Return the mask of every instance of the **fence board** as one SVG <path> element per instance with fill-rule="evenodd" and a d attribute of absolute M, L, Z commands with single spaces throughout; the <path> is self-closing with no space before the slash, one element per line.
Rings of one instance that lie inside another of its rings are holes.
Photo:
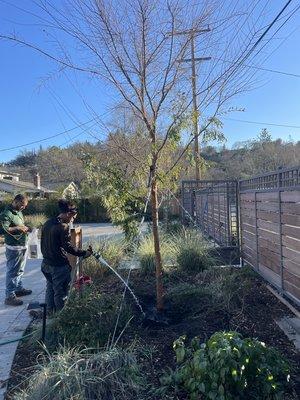
<path fill-rule="evenodd" d="M 242 218 L 243 222 L 249 225 L 254 226 L 255 226 L 255 217 L 251 218 L 250 218 L 247 216 L 243 215 Z"/>
<path fill-rule="evenodd" d="M 258 233 L 259 237 L 266 238 L 269 240 L 273 241 L 275 243 L 280 244 L 280 238 L 279 234 L 274 232 L 263 230 L 259 228 L 258 231 Z"/>
<path fill-rule="evenodd" d="M 282 236 L 282 242 L 284 246 L 296 251 L 300 252 L 300 240 L 295 239 L 295 238 L 284 236 Z"/>
<path fill-rule="evenodd" d="M 276 233 L 279 233 L 279 224 L 258 219 L 257 222 L 258 227 L 262 229 Z"/>
<path fill-rule="evenodd" d="M 259 219 L 272 222 L 279 223 L 280 219 L 280 217 L 279 213 L 274 212 L 260 211 L 258 208 L 257 213 L 257 215 Z"/>
<path fill-rule="evenodd" d="M 284 257 L 288 258 L 288 259 L 297 263 L 300 265 L 300 252 L 295 251 L 286 247 L 283 247 L 283 253 Z"/>
<path fill-rule="evenodd" d="M 281 206 L 282 213 L 285 214 L 283 213 L 289 214 L 300 215 L 300 203 L 287 203 L 283 202 Z"/>
<path fill-rule="evenodd" d="M 288 282 L 295 286 L 300 288 L 300 276 L 295 275 L 291 273 L 285 269 L 284 269 L 283 273 L 283 277 L 285 282 Z"/>
<path fill-rule="evenodd" d="M 289 202 L 296 203 L 300 203 L 300 191 L 298 190 L 291 191 L 293 190 L 289 191 L 283 191 L 281 195 L 281 198 L 283 202 Z"/>
<path fill-rule="evenodd" d="M 283 258 L 283 264 L 284 268 L 290 272 L 295 275 L 300 276 L 300 264 L 298 264 L 294 262 L 289 260 L 290 259 Z"/>
<path fill-rule="evenodd" d="M 279 273 L 280 269 L 280 255 L 275 253 L 274 253 L 268 249 L 259 247 L 259 251 L 258 249 L 259 255 L 259 262 L 275 271 Z"/>
<path fill-rule="evenodd" d="M 261 246 L 269 249 L 273 252 L 277 254 L 280 254 L 280 246 L 277 244 L 273 242 L 266 239 L 267 238 L 261 238 L 260 236 L 259 241 L 259 242 Z"/>
<path fill-rule="evenodd" d="M 241 196 L 241 201 L 246 201 L 244 202 L 250 201 L 254 201 L 255 199 L 255 194 L 253 193 L 241 193 L 240 198 Z"/>
<path fill-rule="evenodd" d="M 257 201 L 260 202 L 277 202 L 278 200 L 278 195 L 277 191 L 273 192 L 257 192 Z"/>
<path fill-rule="evenodd" d="M 254 257 L 250 255 L 246 252 L 243 251 L 242 253 L 244 261 L 249 264 L 256 269 L 257 269 L 256 264 L 256 258 L 254 258 Z"/>
<path fill-rule="evenodd" d="M 278 210 L 278 203 L 274 202 L 273 203 L 269 202 L 259 202 L 258 205 L 259 210 L 262 211 L 266 211 L 273 212 L 271 211 L 277 212 Z"/>
<path fill-rule="evenodd" d="M 282 223 L 285 224 L 293 226 L 300 227 L 300 215 L 294 215 L 286 214 L 282 214 Z"/>
<path fill-rule="evenodd" d="M 285 282 L 285 291 L 290 294 L 298 301 L 299 301 L 300 297 L 300 288 L 295 286 L 290 283 L 286 281 Z"/>
<path fill-rule="evenodd" d="M 246 247 L 250 249 L 254 252 L 256 252 L 256 242 L 245 238 L 243 238 L 242 242 L 243 246 L 248 246 Z"/>
<path fill-rule="evenodd" d="M 281 280 L 279 275 L 275 273 L 270 269 L 260 264 L 259 268 L 259 272 L 265 277 L 265 279 L 274 284 L 275 286 L 280 287 L 281 285 Z"/>
<path fill-rule="evenodd" d="M 247 224 L 242 221 L 241 224 L 242 233 L 243 232 L 249 232 L 253 234 L 257 233 L 256 232 L 256 230 L 254 226 L 250 225 Z"/>
<path fill-rule="evenodd" d="M 287 236 L 294 237 L 297 239 L 300 239 L 300 228 L 298 227 L 294 227 L 286 225 L 283 225 L 282 228 L 282 233 Z"/>

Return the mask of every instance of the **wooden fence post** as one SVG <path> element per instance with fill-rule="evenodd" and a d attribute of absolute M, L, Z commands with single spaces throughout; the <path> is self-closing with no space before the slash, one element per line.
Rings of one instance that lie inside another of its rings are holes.
<path fill-rule="evenodd" d="M 71 271 L 72 277 L 72 283 L 82 275 L 82 264 L 78 257 L 69 254 L 68 257 L 69 262 L 72 268 L 72 273 Z M 77 228 L 72 228 L 70 229 L 71 237 L 71 243 L 74 247 L 81 248 L 82 248 L 82 228 L 80 227 L 75 227 Z"/>

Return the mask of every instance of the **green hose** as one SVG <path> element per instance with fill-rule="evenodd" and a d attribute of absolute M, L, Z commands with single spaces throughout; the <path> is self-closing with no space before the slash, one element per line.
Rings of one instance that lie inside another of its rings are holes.
<path fill-rule="evenodd" d="M 31 333 L 23 336 L 23 337 L 16 339 L 11 340 L 4 342 L 0 342 L 0 346 L 1 346 L 12 343 L 24 340 L 25 339 L 32 336 L 35 333 L 33 332 Z"/>

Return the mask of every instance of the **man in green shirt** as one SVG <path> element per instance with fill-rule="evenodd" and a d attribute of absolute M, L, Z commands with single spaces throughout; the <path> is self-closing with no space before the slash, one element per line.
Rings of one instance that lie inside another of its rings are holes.
<path fill-rule="evenodd" d="M 22 211 L 28 206 L 28 198 L 24 195 L 18 194 L 13 201 L 0 215 L 0 232 L 4 235 L 6 247 L 7 270 L 6 273 L 6 295 L 5 304 L 15 306 L 22 305 L 23 301 L 17 297 L 28 295 L 32 293 L 32 291 L 24 288 L 22 284 L 22 278 L 26 262 L 27 244 L 28 234 L 30 230 L 24 223 L 24 217 Z"/>

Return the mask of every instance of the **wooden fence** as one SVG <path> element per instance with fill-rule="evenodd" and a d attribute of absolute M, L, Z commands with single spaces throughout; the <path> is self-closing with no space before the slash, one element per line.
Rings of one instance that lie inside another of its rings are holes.
<path fill-rule="evenodd" d="M 240 203 L 241 249 L 243 260 L 252 266 L 271 283 L 282 292 L 300 304 L 300 167 L 291 169 L 281 170 L 246 180 L 240 182 Z"/>

